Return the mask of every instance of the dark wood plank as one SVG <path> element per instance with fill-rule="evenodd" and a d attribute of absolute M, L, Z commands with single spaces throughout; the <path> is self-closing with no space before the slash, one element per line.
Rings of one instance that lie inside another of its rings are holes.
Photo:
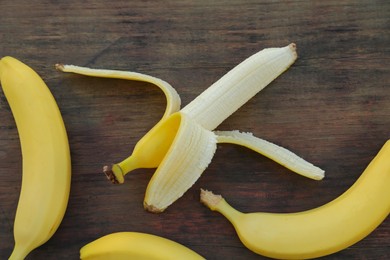
<path fill-rule="evenodd" d="M 248 212 L 257 211 L 291 212 L 320 206 L 338 196 L 354 182 L 385 141 L 390 138 L 389 44 L 390 4 L 386 1 L 135 1 L 52 1 L 2 0 L 0 22 L 0 56 L 10 55 L 19 58 L 34 68 L 46 81 L 57 100 L 65 120 L 72 152 L 72 188 L 67 213 L 59 229 L 49 242 L 32 252 L 28 259 L 77 259 L 79 249 L 85 244 L 103 235 L 117 231 L 140 231 L 160 235 L 184 244 L 210 259 L 265 259 L 246 249 L 239 241 L 232 227 L 221 215 L 212 212 L 199 203 L 199 188 L 206 188 L 222 194 L 238 209 Z M 141 83 L 67 75 L 56 72 L 52 66 L 58 62 L 95 67 L 136 71 L 159 77 L 171 83 L 181 95 L 184 106 L 231 68 L 252 54 L 266 47 L 283 46 L 294 41 L 298 47 L 299 59 L 288 71 L 224 122 L 218 129 L 248 131 L 290 149 L 326 170 L 327 176 L 322 182 L 315 182 L 295 175 L 269 160 L 243 148 L 221 144 L 210 166 L 194 187 L 164 213 L 157 215 L 146 213 L 142 207 L 143 194 L 154 170 L 138 170 L 127 176 L 125 185 L 111 186 L 100 172 L 102 165 L 120 160 L 129 155 L 138 139 L 160 119 L 165 106 L 164 97 L 156 87 Z M 8 258 L 13 246 L 12 228 L 21 182 L 21 156 L 16 126 L 4 95 L 0 91 L 0 259 Z M 323 259 L 390 259 L 390 223 L 388 219 L 367 238 L 345 250 Z"/>

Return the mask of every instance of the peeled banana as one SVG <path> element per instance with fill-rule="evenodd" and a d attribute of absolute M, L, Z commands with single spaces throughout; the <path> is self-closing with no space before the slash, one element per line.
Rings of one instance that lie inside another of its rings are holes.
<path fill-rule="evenodd" d="M 143 259 L 154 260 L 164 260 L 168 259 L 175 260 L 175 259 L 180 260 L 184 259 L 189 260 L 200 260 L 204 258 L 190 249 L 178 243 L 163 237 L 145 233 L 133 232 L 120 232 L 114 233 L 102 237 L 82 247 L 80 251 L 80 259 L 85 260 L 124 260 L 135 259 L 139 260 Z"/>
<path fill-rule="evenodd" d="M 285 71 L 294 63 L 297 58 L 296 45 L 292 43 L 287 46 L 280 48 L 267 48 L 251 56 L 239 64 L 208 88 L 191 102 L 182 109 L 182 112 L 190 116 L 200 125 L 209 130 L 213 130 L 221 123 L 254 96 Z"/>
<path fill-rule="evenodd" d="M 209 191 L 201 190 L 201 201 L 211 209 L 222 213 L 234 226 L 240 239 L 245 246 L 254 252 L 268 257 L 282 259 L 304 259 L 315 258 L 331 254 L 344 249 L 356 243 L 368 235 L 387 218 L 390 212 L 390 140 L 388 140 L 355 183 L 349 189 L 336 199 L 320 207 L 301 212 L 291 213 L 242 213 L 234 209 L 219 195 L 215 195 Z"/>
<path fill-rule="evenodd" d="M 32 250 L 46 242 L 56 231 L 62 220 L 67 206 L 70 188 L 71 170 L 70 152 L 66 130 L 58 106 L 50 91 L 42 79 L 31 68 L 14 58 L 10 57 L 5 57 L 0 60 L 0 77 L 2 88 L 12 111 L 16 124 L 20 140 L 23 163 L 22 172 L 23 170 L 21 190 L 14 225 L 14 231 L 15 247 L 9 259 L 24 259 Z"/>
<path fill-rule="evenodd" d="M 143 206 L 148 210 L 154 212 L 161 212 L 184 194 L 196 181 L 211 162 L 218 143 L 230 143 L 245 146 L 270 158 L 292 170 L 302 175 L 317 180 L 324 178 L 324 171 L 283 148 L 249 134 L 234 131 L 212 132 L 215 128 L 229 116 L 293 64 L 297 57 L 295 43 L 281 48 L 271 48 L 265 49 L 253 55 L 238 65 L 212 85 L 186 106 L 180 110 L 180 99 L 175 90 L 166 82 L 147 75 L 129 72 L 85 68 L 71 65 L 57 65 L 58 70 L 92 76 L 139 80 L 154 83 L 164 91 L 168 102 L 167 108 L 163 117 L 136 145 L 131 156 L 118 163 L 103 168 L 104 172 L 113 183 L 123 183 L 125 175 L 136 168 L 157 168 L 147 187 Z"/>

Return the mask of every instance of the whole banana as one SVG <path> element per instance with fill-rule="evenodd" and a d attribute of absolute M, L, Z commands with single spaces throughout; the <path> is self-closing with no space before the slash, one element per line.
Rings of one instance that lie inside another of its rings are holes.
<path fill-rule="evenodd" d="M 245 246 L 256 253 L 272 258 L 285 259 L 304 259 L 315 258 L 331 254 L 346 248 L 361 240 L 368 235 L 387 218 L 390 212 L 390 140 L 388 140 L 355 183 L 345 192 L 337 198 L 323 206 L 302 212 L 290 213 L 241 213 L 233 208 L 219 195 L 215 195 L 209 191 L 201 190 L 201 201 L 211 209 L 222 213 L 234 226 L 240 239 Z"/>
<path fill-rule="evenodd" d="M 23 172 L 21 190 L 14 225 L 14 232 L 15 246 L 10 259 L 24 259 L 32 250 L 46 242 L 56 231 L 64 215 L 67 205 L 69 196 L 71 175 L 71 166 L 69 146 L 66 130 L 57 104 L 49 89 L 39 75 L 29 67 L 16 59 L 11 57 L 5 57 L 0 60 L 0 77 L 2 88 L 12 111 L 16 124 L 20 140 L 23 164 L 22 168 Z"/>
<path fill-rule="evenodd" d="M 299 157 L 293 153 L 281 147 L 256 137 L 250 134 L 236 131 L 230 131 L 212 132 L 216 127 L 250 99 L 291 66 L 297 58 L 296 45 L 292 43 L 287 46 L 279 48 L 268 48 L 254 54 L 239 64 L 208 88 L 180 111 L 180 98 L 174 88 L 166 82 L 148 75 L 131 72 L 97 69 L 93 69 L 71 65 L 57 65 L 58 69 L 64 72 L 69 72 L 92 76 L 146 81 L 152 83 L 162 89 L 167 99 L 167 107 L 161 120 L 147 133 L 137 143 L 131 155 L 120 162 L 103 168 L 104 172 L 113 183 L 123 183 L 126 174 L 137 168 L 158 168 L 149 183 L 145 194 L 144 208 L 152 212 L 161 212 L 184 194 L 198 179 L 212 160 L 218 143 L 230 143 L 244 146 L 268 157 L 297 173 L 316 180 L 324 178 L 324 171 Z"/>
<path fill-rule="evenodd" d="M 200 260 L 204 258 L 190 249 L 174 241 L 158 236 L 146 233 L 132 232 L 117 232 L 102 237 L 84 246 L 80 251 L 80 259 L 85 260 L 120 260 L 137 259 L 160 260 L 164 260 L 168 259 L 173 260 L 180 260 L 184 259 L 189 260 Z"/>

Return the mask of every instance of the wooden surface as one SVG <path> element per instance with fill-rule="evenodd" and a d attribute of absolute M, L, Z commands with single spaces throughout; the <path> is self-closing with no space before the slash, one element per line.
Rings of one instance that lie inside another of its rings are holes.
<path fill-rule="evenodd" d="M 206 188 L 222 194 L 233 206 L 242 211 L 293 212 L 312 208 L 330 201 L 350 187 L 390 135 L 389 45 L 390 5 L 388 1 L 143 1 L 96 0 L 80 1 L 0 0 L 0 56 L 10 55 L 20 59 L 35 69 L 48 84 L 60 107 L 68 132 L 71 149 L 73 173 L 69 205 L 61 226 L 51 240 L 31 253 L 27 259 L 77 259 L 79 250 L 83 245 L 103 235 L 118 231 L 141 231 L 166 237 L 186 245 L 209 259 L 266 259 L 249 251 L 241 244 L 229 222 L 219 214 L 211 211 L 199 203 L 199 188 Z M 130 154 L 135 144 L 160 118 L 165 107 L 165 98 L 158 88 L 147 84 L 117 80 L 99 79 L 59 73 L 52 66 L 59 62 L 92 67 L 142 72 L 164 79 L 176 87 L 184 106 L 230 69 L 250 55 L 266 47 L 285 46 L 291 42 L 297 43 L 299 58 L 290 69 L 225 121 L 218 129 L 247 131 L 287 148 L 326 170 L 326 178 L 319 182 L 306 179 L 247 149 L 231 145 L 219 145 L 213 161 L 196 184 L 163 214 L 158 215 L 145 212 L 142 206 L 144 191 L 154 170 L 138 170 L 126 176 L 125 185 L 112 186 L 101 173 L 102 165 L 122 160 Z M 13 243 L 12 227 L 21 183 L 21 156 L 17 130 L 4 95 L 0 90 L 0 259 L 6 259 L 12 251 Z M 389 218 L 365 239 L 345 250 L 322 259 L 390 259 L 390 223 Z"/>

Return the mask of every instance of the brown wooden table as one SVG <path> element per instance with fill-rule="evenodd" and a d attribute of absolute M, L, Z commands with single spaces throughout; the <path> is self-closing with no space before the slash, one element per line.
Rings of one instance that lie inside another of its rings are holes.
<path fill-rule="evenodd" d="M 68 132 L 71 149 L 73 173 L 69 206 L 61 226 L 49 242 L 32 252 L 27 259 L 77 259 L 80 247 L 96 238 L 117 231 L 139 231 L 163 236 L 184 244 L 209 259 L 265 259 L 248 250 L 241 244 L 229 222 L 219 214 L 211 211 L 199 203 L 199 188 L 206 188 L 222 194 L 233 206 L 242 211 L 293 212 L 312 208 L 330 201 L 342 193 L 353 183 L 390 135 L 390 98 L 389 65 L 390 5 L 388 1 L 123 1 L 116 0 L 55 1 L 2 0 L 0 4 L 0 56 L 10 55 L 20 59 L 35 69 L 48 84 L 60 107 Z M 121 160 L 130 154 L 135 144 L 160 118 L 165 107 L 165 98 L 158 88 L 147 84 L 118 80 L 100 79 L 60 73 L 54 70 L 54 64 L 59 62 L 92 67 L 136 71 L 159 77 L 171 83 L 181 96 L 183 105 L 187 104 L 200 93 L 234 66 L 250 55 L 266 47 L 284 46 L 294 41 L 298 47 L 299 58 L 289 70 L 225 121 L 218 129 L 247 131 L 287 148 L 326 170 L 326 178 L 319 182 L 306 179 L 247 149 L 231 145 L 220 145 L 212 162 L 201 178 L 185 195 L 162 214 L 146 213 L 142 206 L 144 191 L 154 170 L 138 170 L 127 176 L 124 185 L 112 186 L 101 173 L 102 165 Z M 17 130 L 4 95 L 0 90 L 0 259 L 7 259 L 13 248 L 13 221 L 19 195 L 21 179 L 21 156 Z M 390 259 L 390 222 L 388 218 L 371 235 L 349 248 L 323 259 Z"/>

